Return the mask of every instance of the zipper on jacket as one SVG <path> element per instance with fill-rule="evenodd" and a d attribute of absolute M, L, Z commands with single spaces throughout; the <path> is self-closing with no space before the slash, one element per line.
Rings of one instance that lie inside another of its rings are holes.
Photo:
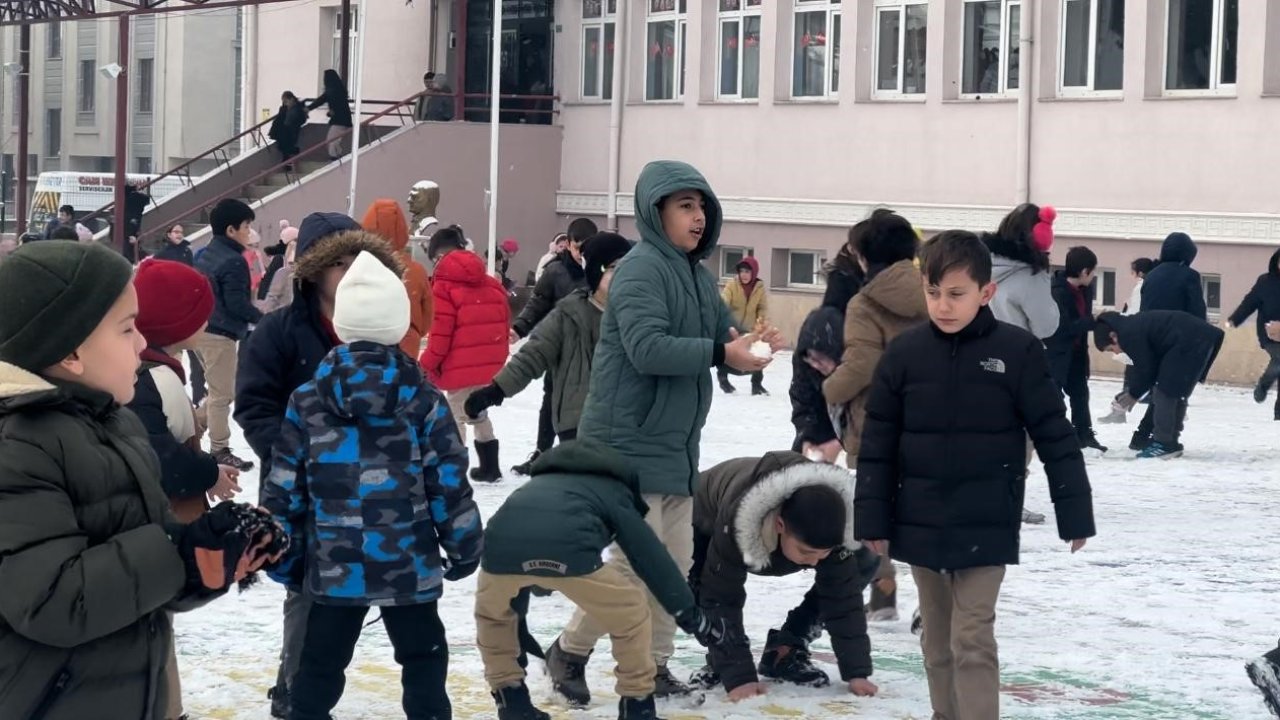
<path fill-rule="evenodd" d="M 944 446 L 944 467 L 953 467 L 953 454 L 952 450 L 956 420 L 956 400 L 958 380 L 958 352 L 960 341 L 959 333 L 951 336 L 951 355 L 949 365 L 949 374 L 947 388 L 947 413 L 946 440 Z M 944 547 L 951 544 L 948 542 L 943 542 Z"/>
<path fill-rule="evenodd" d="M 58 698 L 65 689 L 70 679 L 70 672 L 64 668 L 59 673 L 54 682 L 45 693 L 29 717 L 29 720 L 40 720 L 46 716 Z"/>

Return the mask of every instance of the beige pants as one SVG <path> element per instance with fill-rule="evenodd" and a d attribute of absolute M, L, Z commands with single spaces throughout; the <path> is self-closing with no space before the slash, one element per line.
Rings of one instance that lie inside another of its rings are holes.
<path fill-rule="evenodd" d="M 526 673 L 519 665 L 518 618 L 510 603 L 523 588 L 534 584 L 561 593 L 605 627 L 612 639 L 612 652 L 617 664 L 615 670 L 617 694 L 624 697 L 642 698 L 652 694 L 655 688 L 655 668 L 650 647 L 652 628 L 648 603 L 634 588 L 632 581 L 615 566 L 606 565 L 590 575 L 566 578 L 517 575 L 494 575 L 481 570 L 478 575 L 475 605 L 477 644 L 483 662 L 486 680 L 493 691 L 522 683 Z"/>
<path fill-rule="evenodd" d="M 1000 693 L 997 643 L 994 634 L 995 609 L 1006 566 L 987 566 L 942 573 L 913 565 L 912 572 L 917 588 L 923 629 L 921 640 L 934 720 L 995 720 L 999 719 Z"/>
<path fill-rule="evenodd" d="M 670 553 L 682 575 L 686 576 L 692 564 L 692 521 L 693 501 L 691 497 L 645 494 L 642 498 L 650 508 L 645 520 Z M 648 600 L 652 618 L 652 651 L 655 663 L 663 667 L 674 652 L 675 621 L 662 607 L 638 577 L 620 547 L 615 543 L 609 547 L 607 565 L 614 567 L 629 579 L 633 589 L 643 590 Z M 608 632 L 606 625 L 579 606 L 560 637 L 561 647 L 568 652 L 579 655 L 590 655 L 598 640 Z"/>
<path fill-rule="evenodd" d="M 205 332 L 201 334 L 196 344 L 195 351 L 203 367 L 208 394 L 206 403 L 210 449 L 214 453 L 228 447 L 230 440 L 230 407 L 234 397 L 237 368 L 237 342 L 230 338 Z"/>
<path fill-rule="evenodd" d="M 460 438 L 464 445 L 467 443 L 467 426 L 474 427 L 476 442 L 487 442 L 495 439 L 492 423 L 487 416 L 487 411 L 475 420 L 469 419 L 463 407 L 470 395 L 481 387 L 477 386 L 447 392 L 446 395 L 448 404 L 457 424 Z"/>
<path fill-rule="evenodd" d="M 165 716 L 166 720 L 176 720 L 184 715 L 180 677 L 180 673 L 177 662 L 174 638 L 171 636 L 165 668 L 165 678 L 167 699 Z"/>
<path fill-rule="evenodd" d="M 331 159 L 336 159 L 340 157 L 344 154 L 344 139 L 341 134 L 351 129 L 340 126 L 330 125 L 326 133 L 327 153 Z"/>

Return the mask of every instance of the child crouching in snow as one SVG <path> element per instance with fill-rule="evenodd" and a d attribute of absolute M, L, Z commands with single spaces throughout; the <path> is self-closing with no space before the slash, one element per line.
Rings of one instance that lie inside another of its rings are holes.
<path fill-rule="evenodd" d="M 264 494 L 264 504 L 290 533 L 295 547 L 272 577 L 300 590 L 315 602 L 308 615 L 300 667 L 290 686 L 291 720 L 325 719 L 341 697 L 345 674 L 369 608 L 377 605 L 403 671 L 403 706 L 410 720 L 451 717 L 451 706 L 445 687 L 448 662 L 447 640 L 436 606 L 445 579 L 458 581 L 476 570 L 482 545 L 481 521 L 466 478 L 467 454 L 442 395 L 425 381 L 415 361 L 398 348 L 410 325 L 410 301 L 401 279 L 372 254 L 361 251 L 337 287 L 333 326 L 342 343 L 328 354 L 316 370 L 315 378 L 297 389 L 291 397 Z"/>

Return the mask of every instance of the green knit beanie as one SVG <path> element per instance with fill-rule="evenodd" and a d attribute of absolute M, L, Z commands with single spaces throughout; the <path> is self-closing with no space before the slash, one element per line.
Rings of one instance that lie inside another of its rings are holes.
<path fill-rule="evenodd" d="M 72 353 L 91 335 L 132 280 L 133 268 L 121 255 L 100 244 L 50 240 L 26 243 L 0 263 L 0 360 L 34 373 L 56 364 Z"/>

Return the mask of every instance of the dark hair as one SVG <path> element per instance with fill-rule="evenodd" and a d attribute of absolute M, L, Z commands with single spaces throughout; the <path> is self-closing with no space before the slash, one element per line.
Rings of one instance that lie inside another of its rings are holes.
<path fill-rule="evenodd" d="M 1093 327 L 1095 346 L 1101 351 L 1106 351 L 1114 342 L 1110 337 L 1112 333 L 1118 334 L 1118 330 L 1114 325 L 1114 321 L 1118 318 L 1122 318 L 1121 314 L 1113 311 L 1102 312 L 1096 319 Z"/>
<path fill-rule="evenodd" d="M 434 262 L 441 253 L 459 249 L 465 249 L 467 245 L 465 234 L 458 225 L 451 225 L 436 231 L 428 241 L 428 256 Z"/>
<path fill-rule="evenodd" d="M 68 225 L 60 225 L 50 234 L 50 239 L 55 240 L 78 240 L 79 236 L 75 228 Z"/>
<path fill-rule="evenodd" d="M 919 238 L 914 229 L 907 220 L 888 208 L 877 208 L 865 219 L 855 224 L 849 231 L 848 242 L 868 264 L 867 276 L 868 280 L 881 270 L 897 262 L 914 258 L 919 244 Z"/>
<path fill-rule="evenodd" d="M 1025 203 L 1016 207 L 1002 219 L 995 234 L 985 234 L 983 239 L 991 253 L 1029 264 L 1034 273 L 1047 272 L 1050 268 L 1049 254 L 1041 251 L 1035 247 L 1032 233 L 1033 229 L 1040 220 L 1041 207 L 1032 203 Z"/>
<path fill-rule="evenodd" d="M 245 221 L 254 221 L 256 216 L 253 210 L 242 201 L 230 198 L 226 198 L 218 202 L 210 213 L 210 225 L 214 235 L 225 235 L 228 227 L 239 228 Z"/>
<path fill-rule="evenodd" d="M 1144 258 L 1138 258 L 1132 261 L 1130 267 L 1133 272 L 1145 277 L 1156 265 L 1156 261 L 1150 258 L 1142 257 Z"/>
<path fill-rule="evenodd" d="M 430 79 L 434 79 L 437 74 L 433 71 L 427 71 L 422 78 L 425 80 Z"/>
<path fill-rule="evenodd" d="M 335 69 L 326 69 L 323 74 L 323 86 L 326 92 L 333 90 L 340 91 L 345 95 L 347 93 L 347 89 L 341 77 Z"/>
<path fill-rule="evenodd" d="M 176 223 L 171 224 L 166 231 L 166 234 L 171 233 L 173 228 L 181 228 L 185 231 L 185 226 L 181 223 Z"/>
<path fill-rule="evenodd" d="M 282 100 L 287 99 L 292 99 L 295 103 L 299 102 L 299 98 L 291 91 L 284 91 L 281 96 Z"/>
<path fill-rule="evenodd" d="M 826 484 L 812 484 L 801 487 L 783 501 L 779 514 L 789 532 L 805 545 L 817 550 L 834 548 L 844 544 L 848 503 L 839 491 Z"/>
<path fill-rule="evenodd" d="M 585 218 L 577 218 L 570 223 L 567 230 L 567 234 L 571 242 L 577 243 L 581 243 L 599 232 L 595 223 L 589 219 Z"/>
<path fill-rule="evenodd" d="M 75 208 L 68 204 L 59 207 L 59 213 L 64 213 L 70 216 L 74 217 L 76 213 Z"/>
<path fill-rule="evenodd" d="M 1098 264 L 1098 259 L 1095 253 L 1086 246 L 1076 246 L 1069 249 L 1067 253 L 1064 266 L 1065 274 L 1068 278 L 1078 278 L 1082 272 L 1094 270 Z"/>
<path fill-rule="evenodd" d="M 924 245 L 921 262 L 921 270 L 931 285 L 939 285 L 946 274 L 954 270 L 964 270 L 980 287 L 990 283 L 992 275 L 992 263 L 990 251 L 976 234 L 965 230 L 948 230 L 937 235 Z"/>

